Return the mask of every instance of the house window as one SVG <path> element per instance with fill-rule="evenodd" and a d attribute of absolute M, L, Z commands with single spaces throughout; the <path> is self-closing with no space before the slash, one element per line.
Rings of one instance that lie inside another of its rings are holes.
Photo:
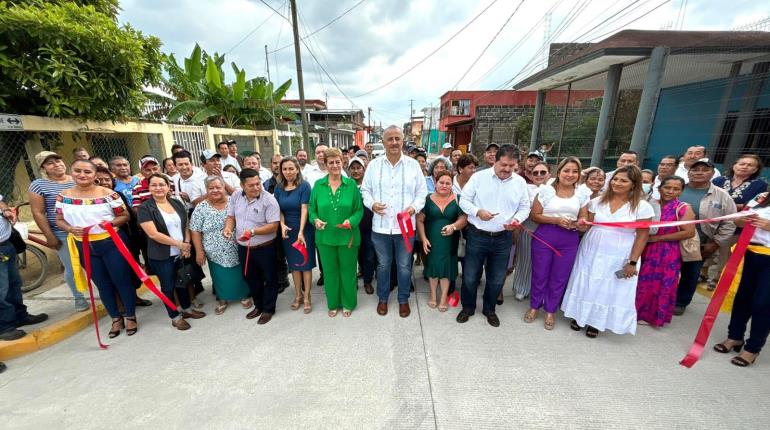
<path fill-rule="evenodd" d="M 468 116 L 470 113 L 470 100 L 453 100 L 451 102 L 450 115 L 464 116 Z"/>

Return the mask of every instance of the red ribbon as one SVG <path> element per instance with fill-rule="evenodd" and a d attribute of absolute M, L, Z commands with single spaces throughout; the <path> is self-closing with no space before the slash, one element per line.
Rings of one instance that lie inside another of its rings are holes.
<path fill-rule="evenodd" d="M 165 303 L 170 308 L 177 309 L 177 305 L 173 302 L 157 288 L 152 280 L 135 260 L 126 246 L 110 222 L 104 221 L 98 225 L 108 233 L 119 252 L 140 280 L 148 289 Z M 84 266 L 86 271 L 87 283 L 91 302 L 92 312 L 98 344 L 101 349 L 107 349 L 107 345 L 103 344 L 100 337 L 97 314 L 93 295 L 92 282 L 89 232 L 95 226 L 89 226 L 84 228 L 82 241 Z"/>
<path fill-rule="evenodd" d="M 413 225 L 411 219 L 411 217 L 408 211 L 404 211 L 397 214 L 397 219 L 398 223 L 407 252 L 412 253 L 412 245 L 410 239 L 414 238 L 415 234 Z"/>
<path fill-rule="evenodd" d="M 352 227 L 349 221 L 347 220 L 345 220 L 345 222 L 336 225 L 336 228 L 342 229 L 351 230 Z"/>
<path fill-rule="evenodd" d="M 527 228 L 521 224 L 513 220 L 508 226 L 514 226 L 521 229 L 527 233 L 530 237 L 538 241 L 552 251 L 557 256 L 561 257 L 560 252 L 555 248 L 544 240 L 536 235 L 533 231 Z"/>
<path fill-rule="evenodd" d="M 455 291 L 449 295 L 448 298 L 448 303 L 453 307 L 458 307 L 458 306 L 460 302 L 460 297 L 459 292 Z"/>
<path fill-rule="evenodd" d="M 299 264 L 295 264 L 295 266 L 300 267 L 298 266 L 303 266 L 307 263 L 309 256 L 308 257 L 308 252 L 306 247 L 303 243 L 299 242 L 295 242 L 292 246 L 294 248 L 298 251 L 300 252 L 303 257 L 303 261 Z"/>
<path fill-rule="evenodd" d="M 695 224 L 718 222 L 750 216 L 754 212 L 746 211 L 743 211 L 719 217 L 707 219 L 684 220 L 676 221 L 639 221 L 617 222 L 592 222 L 587 220 L 581 219 L 578 224 L 585 225 L 592 225 L 610 227 L 631 229 L 657 227 L 670 227 Z"/>

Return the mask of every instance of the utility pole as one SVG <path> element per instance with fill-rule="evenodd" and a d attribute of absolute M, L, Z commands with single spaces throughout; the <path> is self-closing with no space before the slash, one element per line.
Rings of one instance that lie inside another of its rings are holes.
<path fill-rule="evenodd" d="M 310 153 L 308 128 L 304 92 L 303 74 L 302 71 L 299 33 L 298 26 L 297 11 L 296 0 L 290 0 L 292 21 L 295 52 L 295 57 L 300 103 L 302 130 L 304 146 L 305 150 Z"/>
<path fill-rule="evenodd" d="M 273 136 L 277 138 L 277 131 L 275 114 L 273 97 L 271 91 L 270 98 L 271 110 L 271 114 L 273 125 Z M 268 81 L 271 85 L 270 71 L 267 45 L 264 45 L 265 52 L 266 66 Z M 291 142 L 289 140 L 289 154 L 291 154 L 292 150 L 291 146 Z M 274 149 L 277 142 L 273 141 L 273 147 Z M 259 150 L 259 144 L 257 141 L 257 150 Z M 283 147 L 282 150 L 286 150 Z"/>
<path fill-rule="evenodd" d="M 371 136 L 372 132 L 371 125 L 371 107 L 367 107 L 368 111 L 367 115 L 368 127 L 368 132 L 367 130 L 368 136 L 368 141 L 371 142 L 372 140 Z"/>

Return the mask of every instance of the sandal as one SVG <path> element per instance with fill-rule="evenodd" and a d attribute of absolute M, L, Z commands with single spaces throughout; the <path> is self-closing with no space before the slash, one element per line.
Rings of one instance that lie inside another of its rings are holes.
<path fill-rule="evenodd" d="M 549 331 L 554 329 L 555 325 L 555 318 L 554 314 L 547 313 L 545 319 L 544 324 L 544 328 Z"/>
<path fill-rule="evenodd" d="M 590 338 L 595 338 L 598 336 L 599 332 L 596 328 L 591 326 L 587 326 L 586 329 L 586 336 Z"/>
<path fill-rule="evenodd" d="M 435 299 L 433 300 L 429 300 L 428 303 L 428 307 L 432 309 L 436 308 L 437 307 L 437 303 Z"/>
<path fill-rule="evenodd" d="M 732 350 L 737 353 L 740 353 L 743 347 L 745 342 L 741 341 L 731 340 L 733 339 L 727 339 L 721 343 L 715 344 L 713 348 L 716 352 L 723 353 L 723 354 L 728 353 Z"/>
<path fill-rule="evenodd" d="M 523 319 L 526 323 L 530 323 L 534 322 L 537 318 L 538 314 L 538 310 L 530 308 L 525 314 L 523 318 Z"/>
<path fill-rule="evenodd" d="M 302 302 L 302 297 L 298 297 L 300 296 L 297 297 L 296 296 L 290 306 L 291 310 L 298 310 Z"/>
<path fill-rule="evenodd" d="M 448 309 L 448 305 L 447 303 L 443 303 L 438 305 L 438 311 L 441 312 L 446 312 Z"/>
<path fill-rule="evenodd" d="M 759 354 L 758 353 L 756 354 L 752 354 L 754 358 L 750 361 L 740 356 L 740 355 L 732 358 L 731 361 L 732 364 L 739 367 L 747 367 L 753 364 L 756 360 Z"/>
<path fill-rule="evenodd" d="M 243 308 L 245 309 L 249 309 L 253 307 L 253 300 L 249 297 L 243 299 L 239 302 L 241 303 Z"/>
<path fill-rule="evenodd" d="M 338 310 L 336 309 L 332 310 L 329 310 L 328 312 L 328 316 L 331 318 L 336 317 Z"/>
<path fill-rule="evenodd" d="M 228 306 L 228 302 L 224 301 L 226 302 L 220 302 L 215 308 L 215 313 L 216 315 L 220 315 L 224 313 Z"/>
<path fill-rule="evenodd" d="M 350 310 L 343 309 L 343 317 L 347 318 L 351 316 L 352 315 L 352 311 Z"/>
<path fill-rule="evenodd" d="M 575 319 L 573 319 L 570 324 L 570 328 L 575 331 L 581 331 L 582 329 L 582 328 L 577 322 Z"/>
<path fill-rule="evenodd" d="M 133 322 L 133 328 L 128 328 L 128 324 L 126 330 L 127 336 L 132 336 L 137 333 L 138 329 L 137 321 L 136 316 L 132 317 L 126 317 L 125 320 L 129 322 Z"/>
<path fill-rule="evenodd" d="M 306 300 L 304 302 L 303 312 L 306 314 L 308 314 L 312 312 L 312 304 L 310 299 Z"/>
<path fill-rule="evenodd" d="M 125 320 L 121 317 L 117 318 L 113 318 L 112 321 L 112 325 L 111 329 L 108 334 L 108 337 L 112 339 L 120 335 L 121 330 L 125 328 L 124 321 Z"/>

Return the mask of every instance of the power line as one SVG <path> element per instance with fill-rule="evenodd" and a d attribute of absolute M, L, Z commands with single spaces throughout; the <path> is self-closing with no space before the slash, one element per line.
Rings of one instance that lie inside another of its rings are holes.
<path fill-rule="evenodd" d="M 341 14 L 334 18 L 329 22 L 301 38 L 303 40 L 312 36 L 328 27 L 357 7 L 361 4 L 367 0 L 361 0 L 346 10 Z M 269 52 L 274 53 L 293 46 L 293 44 L 288 44 Z"/>
<path fill-rule="evenodd" d="M 474 22 L 492 6 L 499 0 L 494 0 L 456 32 L 448 39 L 422 59 L 397 76 L 377 87 L 358 95 L 354 96 L 356 98 L 368 95 L 380 90 L 388 86 L 410 72 L 423 63 L 435 54 L 461 33 Z"/>
<path fill-rule="evenodd" d="M 224 55 L 227 55 L 239 46 L 252 35 L 258 30 L 273 17 L 276 13 L 272 13 L 264 20 L 258 25 L 254 28 L 235 44 L 231 48 L 226 51 Z M 284 5 L 285 5 L 288 0 L 284 1 Z"/>
<path fill-rule="evenodd" d="M 491 45 L 505 28 L 514 16 L 518 11 L 524 2 L 524 0 L 522 0 L 516 7 L 513 12 L 506 20 L 500 28 L 495 34 L 489 42 L 480 53 L 478 56 L 471 64 L 456 83 L 453 88 L 457 88 L 461 82 L 467 75 L 482 57 Z"/>

